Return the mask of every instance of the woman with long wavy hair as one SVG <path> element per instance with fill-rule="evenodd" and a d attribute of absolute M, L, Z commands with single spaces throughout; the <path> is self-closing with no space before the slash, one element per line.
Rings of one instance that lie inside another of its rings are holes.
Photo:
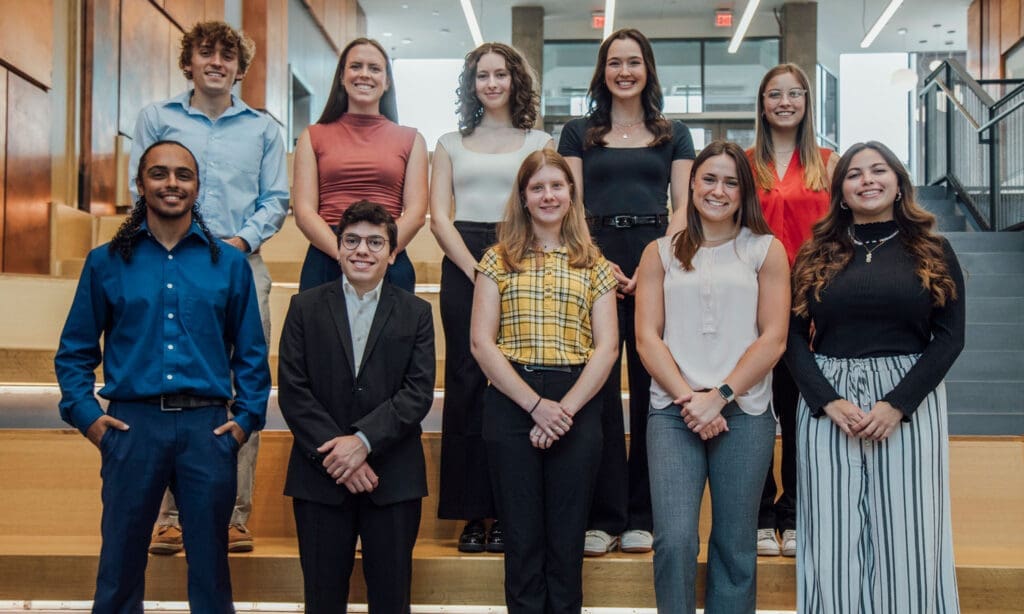
<path fill-rule="evenodd" d="M 409 292 L 415 291 L 415 272 L 405 249 L 424 223 L 427 206 L 427 153 L 423 137 L 413 128 L 398 125 L 395 86 L 390 62 L 384 48 L 375 40 L 357 37 L 342 50 L 325 107 L 319 119 L 300 135 L 295 149 L 292 203 L 297 225 L 310 242 L 300 277 L 300 291 L 340 278 L 338 247 L 334 229 L 344 211 L 355 202 L 368 200 L 382 204 L 398 224 L 398 249 L 394 264 L 389 267 L 386 280 Z"/>
<path fill-rule="evenodd" d="M 813 99 L 808 78 L 797 65 L 788 63 L 775 66 L 764 75 L 758 90 L 754 146 L 746 152 L 751 162 L 765 219 L 775 235 L 784 245 L 791 266 L 801 245 L 810 238 L 812 225 L 824 216 L 828 209 L 830 179 L 838 158 L 831 150 L 818 146 L 814 125 Z M 795 429 L 798 389 L 784 361 L 779 361 L 773 372 L 773 409 L 781 428 L 781 491 L 777 488 L 772 467 L 768 470 L 763 489 L 758 520 L 758 554 L 796 556 L 796 466 Z M 776 534 L 782 537 L 781 550 Z"/>
<path fill-rule="evenodd" d="M 498 243 L 485 253 L 477 267 L 471 327 L 472 353 L 490 382 L 483 399 L 483 432 L 499 521 L 505 532 L 505 595 L 509 613 L 578 613 L 582 606 L 582 572 L 584 533 L 601 447 L 601 414 L 597 394 L 618 354 L 614 288 L 616 284 L 609 265 L 590 239 L 571 171 L 563 158 L 547 148 L 528 154 L 519 171 L 498 232 Z"/>
<path fill-rule="evenodd" d="M 440 487 L 438 514 L 439 518 L 468 520 L 457 542 L 460 552 L 503 552 L 504 542 L 499 522 L 486 527 L 483 520 L 495 517 L 485 449 L 481 434 L 481 401 L 488 382 L 470 352 L 468 313 L 471 309 L 476 265 L 486 249 L 496 241 L 496 225 L 503 213 L 503 195 L 510 194 L 520 165 L 528 154 L 552 144 L 550 135 L 532 128 L 538 115 L 539 100 L 531 68 L 517 50 L 498 42 L 482 44 L 466 56 L 457 91 L 460 130 L 442 135 L 433 154 L 430 197 L 430 227 L 445 255 L 442 263 L 440 301 L 441 320 L 445 336 L 445 364 Z"/>
<path fill-rule="evenodd" d="M 645 438 L 650 379 L 636 352 L 634 324 L 636 269 L 646 245 L 669 231 L 668 194 L 671 190 L 672 233 L 684 228 L 688 178 L 695 155 L 689 129 L 680 121 L 667 121 L 662 112 L 664 102 L 651 43 L 638 29 L 620 29 L 609 36 L 599 48 L 596 67 L 589 87 L 590 108 L 586 117 L 571 120 L 562 128 L 558 151 L 567 158 L 586 209 L 593 238 L 611 264 L 617 280 L 619 329 L 627 360 L 629 391 L 630 456 L 627 463 L 622 413 L 621 363 L 617 363 L 602 392 L 604 439 L 602 462 L 586 539 L 588 556 L 600 556 L 618 546 L 625 552 L 649 552 L 652 546 L 652 521 Z"/>
<path fill-rule="evenodd" d="M 911 177 L 895 155 L 880 142 L 854 144 L 839 160 L 831 186 L 830 210 L 815 226 L 812 239 L 800 251 L 795 265 L 793 311 L 786 359 L 801 391 L 797 423 L 798 480 L 797 515 L 798 611 L 806 614 L 872 612 L 959 612 L 952 544 L 948 467 L 948 430 L 943 379 L 964 346 L 964 286 L 960 265 L 947 241 L 933 233 L 934 217 L 916 204 Z"/>
<path fill-rule="evenodd" d="M 783 246 L 772 234 L 762 216 L 749 163 L 740 146 L 717 140 L 704 147 L 693 165 L 687 227 L 673 236 L 661 238 L 647 247 L 639 268 L 637 300 L 637 336 L 641 358 L 652 376 L 647 436 L 654 518 L 654 577 L 658 610 L 660 614 L 695 613 L 700 510 L 705 484 L 709 484 L 712 504 L 712 527 L 708 550 L 704 611 L 710 614 L 753 614 L 756 607 L 756 522 L 760 489 L 774 443 L 775 421 L 770 412 L 772 368 L 785 350 L 789 305 L 789 271 Z"/>

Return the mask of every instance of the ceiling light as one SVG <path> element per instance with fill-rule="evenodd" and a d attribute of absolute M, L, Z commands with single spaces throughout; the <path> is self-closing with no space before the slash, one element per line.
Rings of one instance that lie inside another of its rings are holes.
<path fill-rule="evenodd" d="M 868 48 L 892 17 L 893 15 L 903 2 L 903 0 L 891 0 L 888 5 L 868 32 L 860 44 L 860 48 Z"/>
<path fill-rule="evenodd" d="M 907 28 L 903 27 L 902 27 L 897 30 L 897 34 L 902 35 L 906 35 L 908 31 Z"/>
<path fill-rule="evenodd" d="M 483 39 L 479 24 L 470 0 L 460 0 L 460 3 L 475 46 L 479 46 L 483 44 Z"/>
<path fill-rule="evenodd" d="M 761 0 L 748 0 L 748 3 L 741 17 L 736 30 L 731 40 L 727 51 L 731 54 L 736 53 L 744 37 L 756 10 Z"/>
<path fill-rule="evenodd" d="M 410 38 L 403 38 L 401 42 L 405 45 L 411 44 L 414 41 Z"/>
<path fill-rule="evenodd" d="M 393 33 L 391 32 L 382 32 L 382 36 L 388 38 L 393 36 Z"/>
<path fill-rule="evenodd" d="M 614 21 L 616 0 L 605 0 L 605 4 L 604 15 L 605 19 L 602 39 L 608 38 L 614 31 Z"/>

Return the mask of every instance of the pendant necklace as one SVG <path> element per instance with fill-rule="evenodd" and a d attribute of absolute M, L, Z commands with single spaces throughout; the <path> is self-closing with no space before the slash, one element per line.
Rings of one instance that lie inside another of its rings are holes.
<path fill-rule="evenodd" d="M 613 127 L 618 128 L 622 135 L 622 139 L 628 139 L 630 138 L 628 130 L 632 129 L 633 127 L 643 123 L 645 121 L 642 119 L 636 121 L 630 122 L 617 122 L 613 121 Z"/>
<path fill-rule="evenodd" d="M 872 253 L 891 239 L 898 235 L 899 231 L 898 229 L 894 231 L 889 235 L 880 239 L 875 240 L 861 241 L 857 239 L 853 231 L 853 227 L 852 226 L 848 228 L 848 235 L 855 245 L 864 247 L 866 252 L 865 262 L 869 265 L 872 261 L 873 257 Z M 868 244 L 873 244 L 873 247 L 868 247 Z"/>

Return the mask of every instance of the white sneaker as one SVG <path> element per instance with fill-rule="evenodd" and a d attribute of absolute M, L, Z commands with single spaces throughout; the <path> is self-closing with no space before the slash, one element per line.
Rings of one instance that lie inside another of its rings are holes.
<path fill-rule="evenodd" d="M 788 529 L 783 532 L 782 539 L 782 547 L 781 552 L 783 556 L 790 557 L 795 557 L 797 548 L 797 538 L 796 531 L 792 529 Z"/>
<path fill-rule="evenodd" d="M 620 551 L 627 553 L 647 553 L 652 551 L 653 547 L 653 536 L 650 531 L 642 530 L 628 530 L 621 535 L 620 542 Z"/>
<path fill-rule="evenodd" d="M 778 541 L 777 542 L 775 530 L 770 528 L 757 529 L 757 554 L 760 556 L 779 556 L 781 553 Z"/>
<path fill-rule="evenodd" d="M 587 530 L 585 537 L 584 556 L 593 557 L 598 557 L 614 550 L 618 541 L 617 537 L 612 536 L 606 532 L 601 530 Z"/>

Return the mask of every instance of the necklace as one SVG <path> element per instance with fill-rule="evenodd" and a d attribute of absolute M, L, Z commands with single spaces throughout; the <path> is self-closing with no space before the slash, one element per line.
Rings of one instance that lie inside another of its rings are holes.
<path fill-rule="evenodd" d="M 613 128 L 619 129 L 623 139 L 629 139 L 630 135 L 629 131 L 636 126 L 644 123 L 643 119 L 630 122 L 622 122 L 612 121 Z"/>
<path fill-rule="evenodd" d="M 871 264 L 873 258 L 872 254 L 883 245 L 891 239 L 898 235 L 899 231 L 898 229 L 894 231 L 889 235 L 879 239 L 874 240 L 862 241 L 858 240 L 855 235 L 851 225 L 848 229 L 848 234 L 854 244 L 865 248 L 866 254 L 865 261 L 867 264 Z M 873 244 L 873 247 L 868 247 L 868 244 Z"/>

